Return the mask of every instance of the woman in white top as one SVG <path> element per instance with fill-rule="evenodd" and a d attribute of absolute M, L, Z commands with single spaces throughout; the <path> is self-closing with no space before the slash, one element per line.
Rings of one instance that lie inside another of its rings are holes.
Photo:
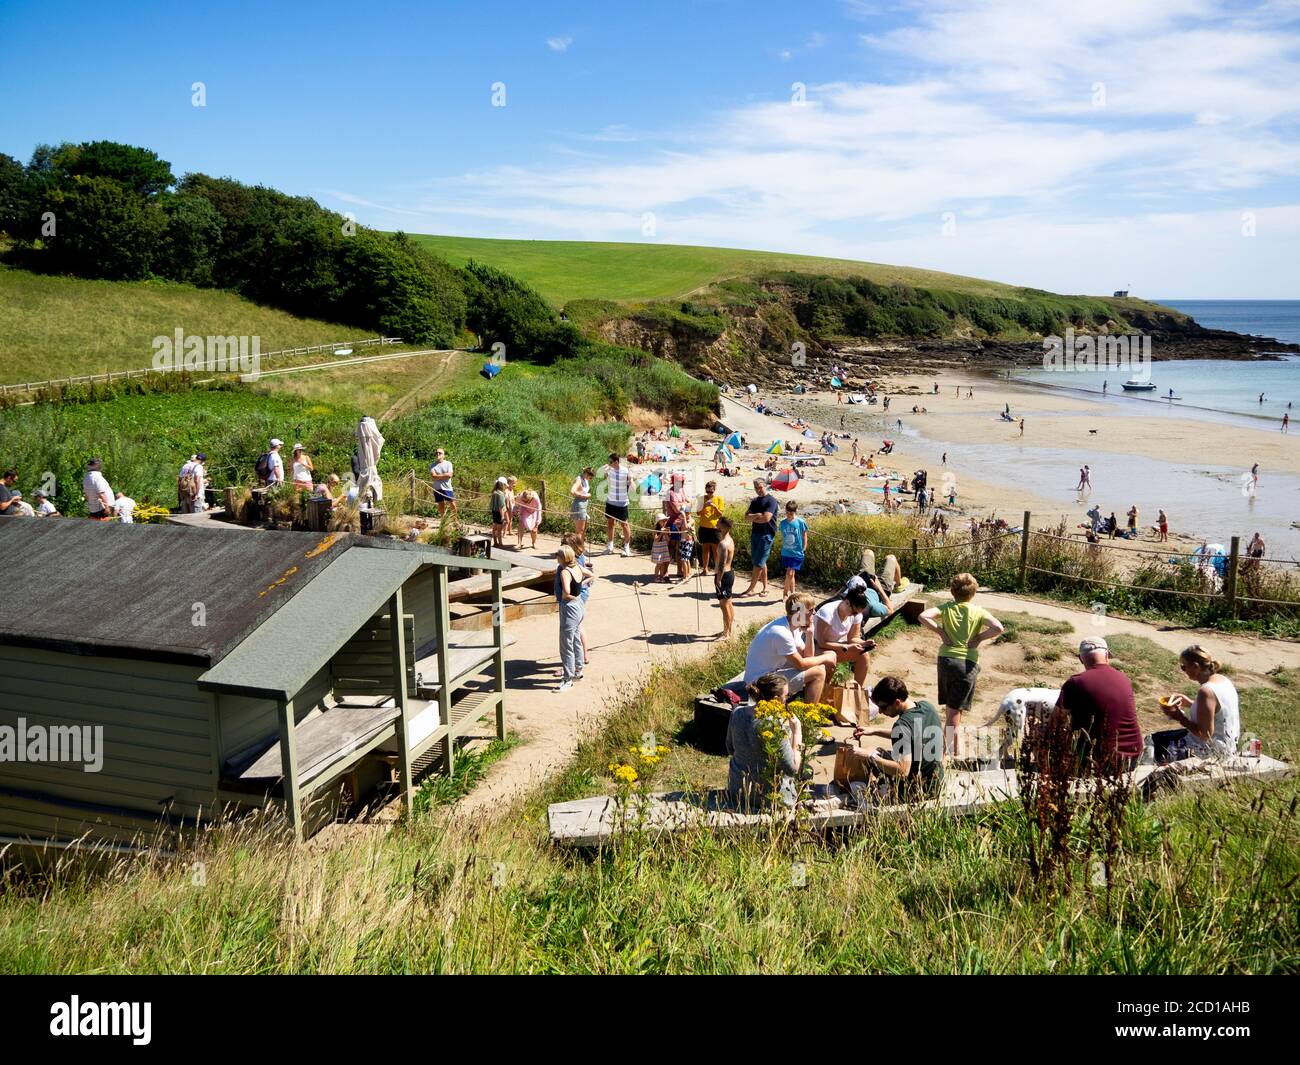
<path fill-rule="evenodd" d="M 295 489 L 309 492 L 313 491 L 313 478 L 314 466 L 310 457 L 302 444 L 295 444 L 293 451 L 292 466 L 292 479 Z"/>
<path fill-rule="evenodd" d="M 1200 685 L 1194 700 L 1180 693 L 1169 695 L 1160 709 L 1169 717 L 1184 727 L 1172 733 L 1159 733 L 1153 738 L 1158 749 L 1182 745 L 1189 756 L 1216 758 L 1231 757 L 1237 753 L 1240 736 L 1240 718 L 1238 692 L 1231 681 L 1219 672 L 1219 665 L 1203 647 L 1194 644 L 1180 654 L 1179 664 L 1184 673 Z"/>

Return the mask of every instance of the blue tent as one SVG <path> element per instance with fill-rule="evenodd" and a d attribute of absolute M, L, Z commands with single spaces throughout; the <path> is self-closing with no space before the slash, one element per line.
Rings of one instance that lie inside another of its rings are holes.
<path fill-rule="evenodd" d="M 831 377 L 831 386 L 834 388 L 839 388 L 843 387 L 842 381 L 837 377 Z"/>
<path fill-rule="evenodd" d="M 499 374 L 503 368 L 500 364 L 498 364 L 490 361 L 482 365 L 481 373 L 484 377 L 490 380 Z"/>
<path fill-rule="evenodd" d="M 651 473 L 639 482 L 638 487 L 643 494 L 659 494 L 662 489 L 662 482 L 659 474 Z"/>
<path fill-rule="evenodd" d="M 744 447 L 741 435 L 737 432 L 732 432 L 725 440 L 726 445 L 733 448 Z"/>

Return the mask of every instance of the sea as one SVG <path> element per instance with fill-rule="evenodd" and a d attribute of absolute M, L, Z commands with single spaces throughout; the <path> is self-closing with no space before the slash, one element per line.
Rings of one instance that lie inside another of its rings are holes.
<path fill-rule="evenodd" d="M 1291 524 L 1300 521 L 1300 476 L 1264 469 L 1254 493 L 1242 489 L 1248 472 L 1214 462 L 1214 437 L 1235 427 L 1279 431 L 1283 413 L 1290 413 L 1296 448 L 1300 444 L 1300 355 L 1252 361 L 1163 360 L 1155 349 L 1151 377 L 1155 393 L 1125 394 L 1121 387 L 1128 374 L 1117 372 L 1070 373 L 1031 371 L 1014 373 L 1014 379 L 1071 396 L 1086 393 L 1098 400 L 1106 383 L 1105 402 L 1119 415 L 1141 415 L 1140 431 L 1155 432 L 1162 417 L 1206 421 L 1206 445 L 1199 454 L 1171 455 L 1159 460 L 1099 453 L 1092 455 L 1093 479 L 1106 499 L 1089 499 L 1123 515 L 1130 503 L 1137 502 L 1145 516 L 1164 505 L 1178 530 L 1224 544 L 1235 533 L 1245 542 L 1255 530 L 1264 533 L 1272 556 L 1300 558 L 1300 531 Z M 1156 301 L 1186 312 L 1202 325 L 1300 344 L 1300 300 L 1198 300 L 1169 298 Z M 985 469 L 1013 471 L 1017 483 L 1038 495 L 1069 503 L 1080 455 L 1050 447 L 1023 447 L 1012 464 L 1006 462 L 1005 444 L 963 448 L 965 457 L 982 462 Z M 940 452 L 944 442 L 929 433 L 940 426 L 927 423 L 911 447 Z"/>

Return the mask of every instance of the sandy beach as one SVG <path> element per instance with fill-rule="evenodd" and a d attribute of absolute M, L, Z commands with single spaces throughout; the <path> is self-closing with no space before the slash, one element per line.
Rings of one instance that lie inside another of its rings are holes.
<path fill-rule="evenodd" d="M 903 476 L 927 469 L 930 485 L 939 486 L 950 472 L 957 486 L 957 506 L 944 508 L 954 532 L 972 516 L 998 515 L 1017 526 L 1028 509 L 1035 529 L 1065 521 L 1073 528 L 1094 503 L 1124 523 L 1129 506 L 1138 505 L 1142 546 L 1151 547 L 1158 508 L 1167 510 L 1172 546 L 1193 547 L 1205 541 L 1226 543 L 1234 533 L 1245 542 L 1257 528 L 1264 532 L 1272 556 L 1300 555 L 1300 534 L 1289 525 L 1300 513 L 1300 441 L 1275 429 L 1254 428 L 1187 417 L 1161 404 L 1127 402 L 1121 397 L 1093 399 L 985 375 L 947 373 L 930 376 L 902 375 L 883 379 L 892 408 L 837 403 L 834 392 L 759 394 L 759 398 L 789 415 L 783 418 L 757 413 L 743 399 L 723 396 L 723 422 L 745 435 L 750 448 L 740 454 L 745 477 L 718 479 L 725 499 L 748 499 L 751 480 L 772 440 L 799 442 L 799 431 L 786 424 L 801 416 L 816 432 L 850 433 L 826 465 L 809 471 L 794 495 L 803 504 L 833 504 L 836 499 L 881 503 L 881 493 L 866 488 L 879 483 L 851 464 L 853 436 L 864 454 L 872 454 L 886 437 L 895 441 L 893 453 L 876 459 L 880 468 Z M 689 434 L 706 453 L 682 465 L 708 472 L 714 434 L 692 430 Z M 1091 466 L 1092 491 L 1078 493 L 1079 468 Z M 1259 463 L 1259 483 L 1250 483 L 1250 469 Z M 1009 403 L 1015 422 L 998 417 Z M 816 449 L 816 441 L 804 439 L 805 450 Z"/>

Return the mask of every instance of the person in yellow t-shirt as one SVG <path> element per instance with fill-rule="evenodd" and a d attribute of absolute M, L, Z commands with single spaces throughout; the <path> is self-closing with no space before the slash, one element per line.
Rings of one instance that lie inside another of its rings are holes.
<path fill-rule="evenodd" d="M 961 754 L 958 736 L 963 712 L 970 709 L 979 672 L 978 649 L 981 644 L 999 637 L 1004 631 L 1004 626 L 984 609 L 972 602 L 979 584 L 971 573 L 960 573 L 953 578 L 950 585 L 953 602 L 925 610 L 920 616 L 920 623 L 939 636 L 941 641 L 937 665 L 938 701 L 945 707 L 945 751 L 955 757 Z"/>
<path fill-rule="evenodd" d="M 717 555 L 719 558 L 718 546 L 720 542 L 718 523 L 725 513 L 723 500 L 717 493 L 717 481 L 708 481 L 697 512 L 698 518 L 698 532 L 696 538 L 700 548 L 700 557 L 703 573 L 709 573 L 711 560 Z"/>

